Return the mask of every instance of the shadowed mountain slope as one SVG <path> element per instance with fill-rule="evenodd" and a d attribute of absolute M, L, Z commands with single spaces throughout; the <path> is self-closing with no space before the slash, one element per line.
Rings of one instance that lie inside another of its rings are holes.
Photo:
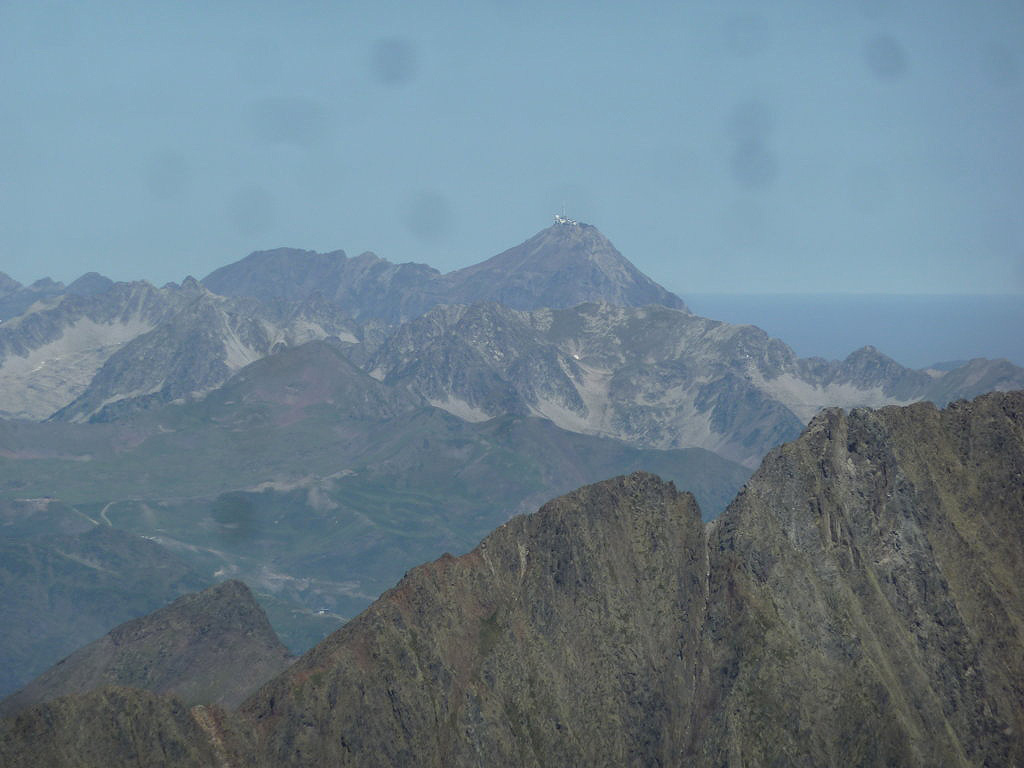
<path fill-rule="evenodd" d="M 245 743 L 224 729 L 225 714 L 219 710 L 198 706 L 190 708 L 176 698 L 128 687 L 109 687 L 78 695 L 70 695 L 39 705 L 0 722 L 0 766 L 63 766 L 78 768 L 114 768 L 118 766 L 159 766 L 169 768 L 204 768 L 233 765 L 234 756 L 246 749 Z"/>
<path fill-rule="evenodd" d="M 228 708 L 236 706 L 260 685 L 284 669 L 289 661 L 288 651 L 280 642 L 245 583 L 230 580 L 199 593 L 188 594 L 149 615 L 121 624 L 103 637 L 78 650 L 32 681 L 28 686 L 0 702 L 0 716 L 9 716 L 24 708 L 62 696 L 108 686 L 128 686 L 160 693 L 173 693 L 187 704 L 217 704 Z"/>
<path fill-rule="evenodd" d="M 709 714 L 704 741 L 708 764 L 867 765 L 1019 765 L 1024 759 L 1024 420 L 1024 392 L 1013 392 L 954 403 L 942 412 L 927 404 L 870 411 L 827 411 L 815 419 L 799 440 L 773 451 L 730 508 L 709 530 L 710 569 L 705 666 L 700 698 L 721 704 Z"/>

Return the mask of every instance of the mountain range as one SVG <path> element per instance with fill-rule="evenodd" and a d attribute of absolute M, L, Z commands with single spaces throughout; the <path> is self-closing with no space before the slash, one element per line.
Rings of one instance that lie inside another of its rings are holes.
<path fill-rule="evenodd" d="M 944 765 L 1019 765 L 1024 759 L 1024 517 L 1024 392 L 990 394 L 940 410 L 928 403 L 871 410 L 829 409 L 815 416 L 797 440 L 773 449 L 721 517 L 705 523 L 693 496 L 643 471 L 586 486 L 505 523 L 461 557 L 445 555 L 410 572 L 366 610 L 264 685 L 233 712 L 132 688 L 101 688 L 29 707 L 0 722 L 0 758 L 6 764 L 87 765 L 481 765 Z"/>
<path fill-rule="evenodd" d="M 464 551 L 502 522 L 574 487 L 645 468 L 695 493 L 706 518 L 717 517 L 770 449 L 794 437 L 820 409 L 932 400 L 940 404 L 988 391 L 1024 388 L 1024 371 L 1003 360 L 974 360 L 947 370 L 910 370 L 868 346 L 839 361 L 799 358 L 783 343 L 752 326 L 724 324 L 690 313 L 683 301 L 642 274 L 592 225 L 562 222 L 477 265 L 445 274 L 424 265 L 285 249 L 255 253 L 206 277 L 156 287 L 145 282 L 115 283 L 92 272 L 68 286 L 44 280 L 27 287 L 0 278 L 0 349 L 0 504 L 13 511 L 0 523 L 0 542 L 18 565 L 0 573 L 14 627 L 0 639 L 1 694 L 12 692 L 75 648 L 96 640 L 117 624 L 226 577 L 246 580 L 288 648 L 302 652 L 360 611 L 407 569 L 444 551 Z M 150 581 L 142 551 L 174 566 L 171 582 Z M 67 599 L 66 589 L 82 572 L 105 587 Z M 41 615 L 17 595 L 46 596 Z M 105 549 L 85 558 L 77 548 L 102 539 Z M 102 596 L 135 612 L 112 612 Z"/>
<path fill-rule="evenodd" d="M 910 371 L 868 345 L 841 361 L 799 358 L 784 344 L 752 326 L 735 326 L 692 315 L 681 300 L 636 270 L 596 228 L 586 224 L 557 223 L 518 246 L 473 266 L 443 275 L 423 264 L 394 265 L 369 253 L 350 259 L 342 252 L 323 254 L 287 249 L 259 252 L 213 272 L 201 284 L 191 278 L 159 289 L 144 283 L 100 285 L 94 276 L 92 293 L 64 293 L 0 325 L 0 416 L 35 420 L 110 421 L 175 401 L 200 398 L 225 383 L 233 373 L 280 348 L 327 338 L 342 340 L 353 363 L 389 384 L 400 382 L 432 404 L 471 422 L 506 414 L 540 416 L 570 431 L 614 437 L 644 448 L 704 447 L 753 468 L 769 448 L 794 436 L 814 413 L 826 406 L 871 406 L 927 399 L 942 403 L 988 391 L 1024 387 L 1024 371 L 1005 361 L 974 360 L 952 370 Z"/>

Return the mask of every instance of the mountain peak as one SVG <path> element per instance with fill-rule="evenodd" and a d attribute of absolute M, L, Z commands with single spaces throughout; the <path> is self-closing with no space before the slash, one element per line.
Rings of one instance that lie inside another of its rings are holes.
<path fill-rule="evenodd" d="M 588 302 L 599 302 L 627 306 L 662 305 L 685 311 L 686 307 L 681 299 L 643 274 L 593 225 L 557 217 L 555 223 L 520 244 L 478 264 L 444 275 L 451 299 L 460 303 L 485 300 L 498 302 L 515 309 L 566 308 Z"/>
<path fill-rule="evenodd" d="M 96 272 L 92 271 L 84 274 L 72 282 L 67 288 L 68 293 L 76 295 L 89 296 L 101 294 L 110 289 L 115 284 L 111 279 Z"/>
<path fill-rule="evenodd" d="M 21 283 L 15 280 L 5 273 L 0 271 L 0 296 L 4 296 L 14 292 L 22 287 Z"/>
<path fill-rule="evenodd" d="M 419 316 L 438 304 L 502 303 L 512 309 L 567 308 L 588 302 L 630 306 L 662 305 L 686 311 L 684 301 L 637 270 L 595 226 L 557 216 L 555 223 L 518 245 L 475 265 L 444 274 L 427 265 L 412 262 L 395 264 L 370 252 L 349 259 L 342 250 L 326 254 L 285 248 L 255 252 L 243 259 L 214 271 L 201 282 L 210 290 L 223 296 L 250 296 L 264 300 L 302 300 L 315 291 L 356 319 L 375 318 L 397 323 Z"/>

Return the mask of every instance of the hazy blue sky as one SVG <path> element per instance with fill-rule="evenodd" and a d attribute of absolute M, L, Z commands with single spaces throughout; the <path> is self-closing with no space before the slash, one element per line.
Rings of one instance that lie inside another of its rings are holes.
<path fill-rule="evenodd" d="M 179 280 L 189 273 L 200 276 L 255 249 L 282 246 L 375 253 L 394 261 L 423 261 L 445 270 L 477 262 L 543 229 L 564 200 L 571 216 L 597 225 L 640 268 L 675 291 L 1024 292 L 1024 3 L 1019 0 L 843 0 L 839 2 L 418 2 L 52 2 L 0 0 L 0 269 L 25 282 L 46 275 L 67 281 L 92 268 L 117 279 Z"/>

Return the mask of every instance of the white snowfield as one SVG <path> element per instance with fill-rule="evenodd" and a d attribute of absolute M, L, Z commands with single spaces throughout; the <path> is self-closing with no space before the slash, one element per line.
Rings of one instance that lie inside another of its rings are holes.
<path fill-rule="evenodd" d="M 105 361 L 125 343 L 151 330 L 153 325 L 139 317 L 120 322 L 98 323 L 84 316 L 66 327 L 60 338 L 31 350 L 27 356 L 7 355 L 0 364 L 0 416 L 7 418 L 42 420 L 73 400 L 83 392 Z"/>

